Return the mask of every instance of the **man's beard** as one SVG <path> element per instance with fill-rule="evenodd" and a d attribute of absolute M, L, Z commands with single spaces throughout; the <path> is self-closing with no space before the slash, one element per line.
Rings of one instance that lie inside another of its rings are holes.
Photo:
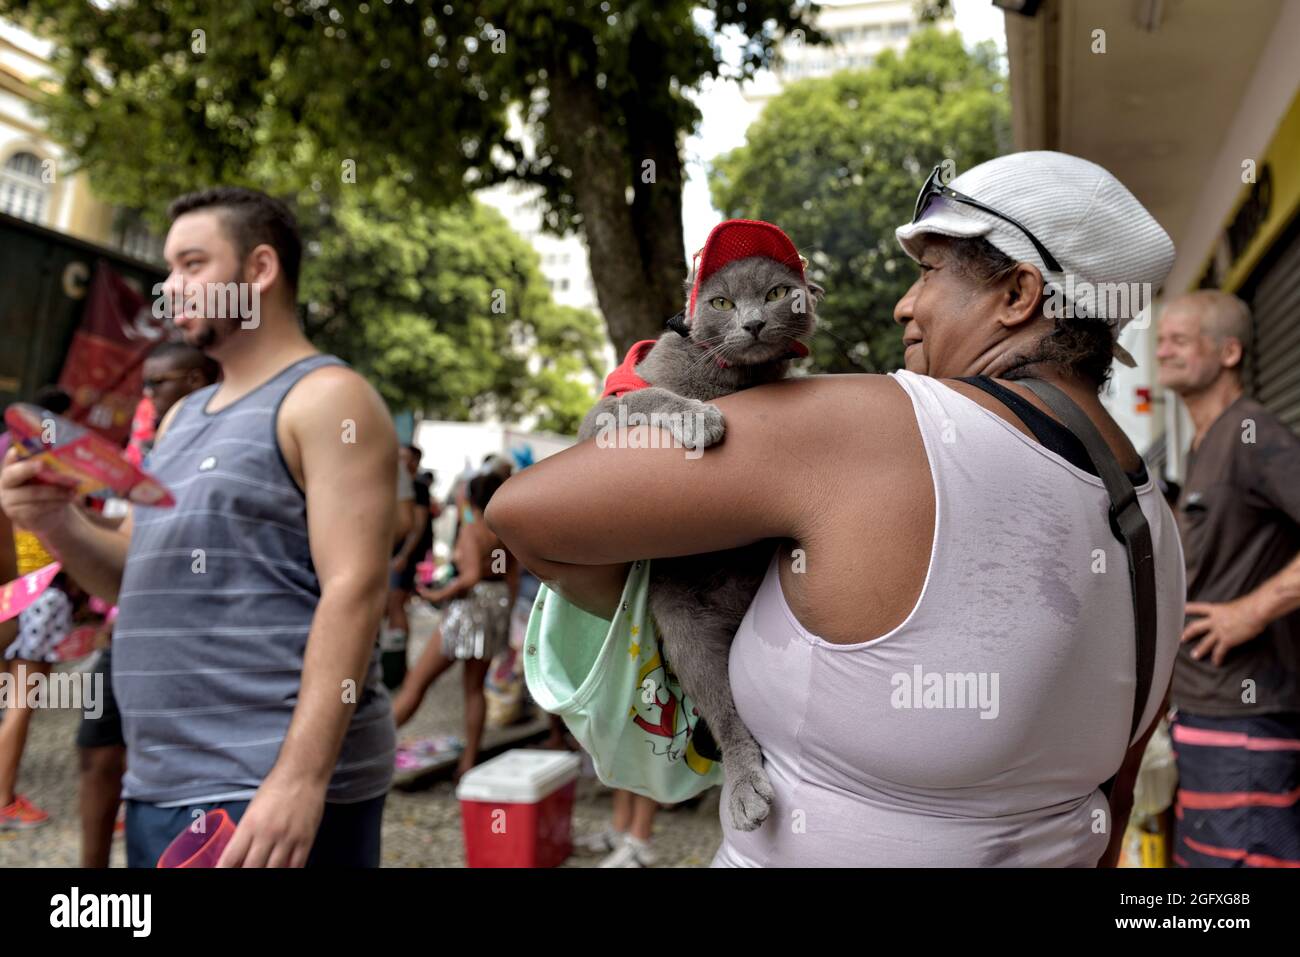
<path fill-rule="evenodd" d="M 237 314 L 231 316 L 204 318 L 205 326 L 192 337 L 188 336 L 184 337 L 188 344 L 206 353 L 227 341 L 241 320 L 236 309 L 230 310 Z M 238 271 L 229 279 L 221 282 L 221 286 L 227 287 L 242 280 L 242 271 Z M 206 306 L 209 302 L 208 289 L 204 288 L 204 302 Z"/>
<path fill-rule="evenodd" d="M 213 347 L 225 342 L 235 330 L 239 321 L 237 317 L 207 319 L 205 326 L 192 337 L 186 337 L 187 343 L 208 354 Z"/>

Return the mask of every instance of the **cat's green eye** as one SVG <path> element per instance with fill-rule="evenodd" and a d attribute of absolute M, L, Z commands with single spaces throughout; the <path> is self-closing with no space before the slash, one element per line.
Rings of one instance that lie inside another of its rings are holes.
<path fill-rule="evenodd" d="M 733 302 L 723 297 L 720 296 L 714 297 L 710 300 L 710 305 L 714 308 L 721 311 L 726 311 L 733 308 Z"/>
<path fill-rule="evenodd" d="M 782 299 L 788 294 L 790 287 L 783 285 L 771 288 L 766 296 L 766 301 L 770 302 Z"/>

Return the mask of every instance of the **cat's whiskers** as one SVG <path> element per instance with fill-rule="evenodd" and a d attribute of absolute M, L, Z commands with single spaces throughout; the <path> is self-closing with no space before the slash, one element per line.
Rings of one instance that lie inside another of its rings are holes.
<path fill-rule="evenodd" d="M 719 357 L 726 348 L 725 335 L 720 342 L 715 346 L 705 349 L 696 358 L 692 364 L 694 366 L 701 366 L 715 360 Z"/>

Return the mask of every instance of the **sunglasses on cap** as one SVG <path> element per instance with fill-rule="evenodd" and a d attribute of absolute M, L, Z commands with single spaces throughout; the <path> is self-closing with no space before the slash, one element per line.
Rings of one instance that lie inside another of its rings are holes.
<path fill-rule="evenodd" d="M 1002 220 L 1020 230 L 1029 240 L 1049 271 L 1056 272 L 1064 271 L 1058 262 L 1041 242 L 1022 224 L 1015 219 L 975 199 L 950 188 L 941 179 L 942 164 L 935 166 L 918 195 L 912 222 L 917 223 L 926 211 L 932 199 L 938 197 L 969 206 Z"/>

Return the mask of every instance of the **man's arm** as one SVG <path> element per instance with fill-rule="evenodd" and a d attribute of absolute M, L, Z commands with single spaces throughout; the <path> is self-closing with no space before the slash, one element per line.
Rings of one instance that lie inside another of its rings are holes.
<path fill-rule="evenodd" d="M 400 465 L 396 471 L 396 486 L 394 512 L 395 517 L 392 535 L 392 550 L 397 549 L 404 541 L 415 525 L 415 509 L 413 483 L 408 473 Z"/>
<path fill-rule="evenodd" d="M 301 866 L 307 859 L 323 812 L 325 795 L 350 720 L 364 685 L 385 603 L 395 504 L 396 434 L 385 406 L 370 386 L 356 372 L 328 367 L 314 373 L 288 395 L 280 417 L 298 450 L 306 499 L 310 551 L 322 590 L 307 641 L 299 698 L 275 766 L 257 792 L 219 866 Z M 356 442 L 344 442 L 344 423 L 351 419 Z"/>
<path fill-rule="evenodd" d="M 1186 607 L 1187 614 L 1204 616 L 1187 624 L 1182 637 L 1183 642 L 1200 639 L 1191 656 L 1197 659 L 1210 655 L 1213 664 L 1219 667 L 1233 648 L 1258 636 L 1274 621 L 1300 608 L 1300 557 L 1299 553 L 1282 569 L 1252 591 L 1229 602 L 1189 602 Z M 1300 525 L 1300 441 L 1281 421 L 1263 417 L 1258 423 L 1257 442 L 1242 444 L 1235 454 L 1242 457 L 1244 474 L 1251 476 L 1253 494 L 1277 511 L 1276 520 Z"/>
<path fill-rule="evenodd" d="M 1219 603 L 1187 602 L 1186 614 L 1203 616 L 1190 622 L 1183 631 L 1182 642 L 1201 639 L 1191 653 L 1193 658 L 1200 659 L 1209 654 L 1214 665 L 1221 666 L 1230 650 L 1258 636 L 1274 621 L 1300 608 L 1300 553 L 1289 564 L 1254 590 L 1232 601 Z"/>
<path fill-rule="evenodd" d="M 0 506 L 10 518 L 14 526 L 32 531 L 62 565 L 67 574 L 85 590 L 110 602 L 116 602 L 129 543 L 131 524 L 129 516 L 117 530 L 95 525 L 76 504 L 76 494 L 69 488 L 37 481 L 40 464 L 31 460 L 19 460 L 15 449 L 11 448 L 5 457 L 3 470 L 0 474 Z"/>
<path fill-rule="evenodd" d="M 430 521 L 430 513 L 428 508 L 416 502 L 411 502 L 412 519 L 401 548 L 393 563 L 394 570 L 404 570 L 408 563 L 412 559 L 414 550 L 422 539 L 424 531 Z"/>
<path fill-rule="evenodd" d="M 83 589 L 111 603 L 116 603 L 133 527 L 133 509 L 129 509 L 125 518 L 115 523 L 91 515 L 75 504 L 77 496 L 67 487 L 37 482 L 40 466 L 32 460 L 19 460 L 16 449 L 10 448 L 4 459 L 4 467 L 0 475 L 0 506 L 17 526 L 34 532 L 50 552 L 59 560 L 67 574 Z M 173 405 L 158 427 L 155 445 L 159 443 L 183 403 L 183 399 Z"/>
<path fill-rule="evenodd" d="M 1256 603 L 1260 617 L 1267 624 L 1300 609 L 1300 552 L 1296 557 L 1278 573 L 1267 580 L 1247 597 Z"/>

